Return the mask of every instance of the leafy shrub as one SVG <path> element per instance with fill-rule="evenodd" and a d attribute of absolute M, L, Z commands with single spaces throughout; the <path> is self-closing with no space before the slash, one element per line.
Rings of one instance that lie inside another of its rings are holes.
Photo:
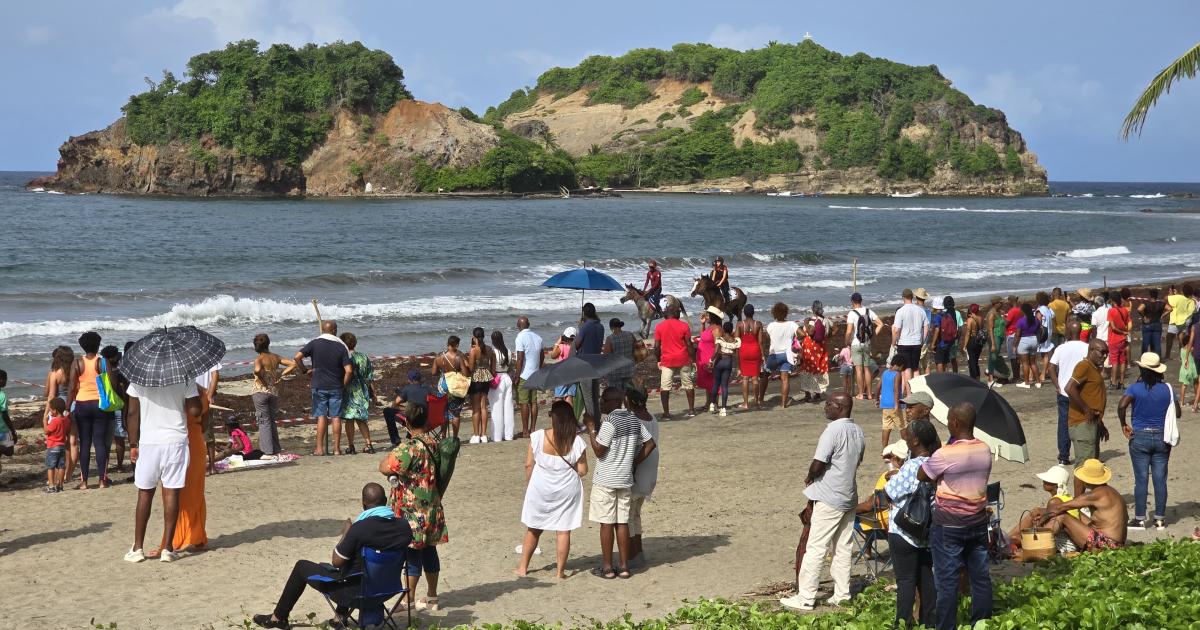
<path fill-rule="evenodd" d="M 368 49 L 360 43 L 309 44 L 297 49 L 285 44 L 276 44 L 261 52 L 255 40 L 243 40 L 213 51 L 193 56 L 189 61 L 183 82 L 168 71 L 151 89 L 131 97 L 123 108 L 130 137 L 137 144 L 161 144 L 176 140 L 196 139 L 209 134 L 219 144 L 256 159 L 278 159 L 294 165 L 300 162 L 325 135 L 333 121 L 332 111 L 340 107 L 367 113 L 387 111 L 398 100 L 412 98 L 403 83 L 403 72 L 386 52 Z"/>
<path fill-rule="evenodd" d="M 627 108 L 631 108 L 652 98 L 652 93 L 646 84 L 630 75 L 617 75 L 609 78 L 589 92 L 587 103 L 592 104 L 607 103 L 620 104 Z"/>
<path fill-rule="evenodd" d="M 1005 170 L 1011 177 L 1018 178 L 1024 175 L 1024 168 L 1016 149 L 1012 146 L 1007 146 L 1005 152 Z"/>
<path fill-rule="evenodd" d="M 498 145 L 485 154 L 478 165 L 465 168 L 448 167 L 436 169 L 423 162 L 417 162 L 409 172 L 419 191 L 435 192 L 440 188 L 447 190 L 500 190 L 519 192 L 553 190 L 560 186 L 574 187 L 576 183 L 575 167 L 569 155 L 560 150 L 547 151 L 537 143 L 520 137 L 506 130 L 499 130 L 500 140 Z"/>
<path fill-rule="evenodd" d="M 468 107 L 464 106 L 458 109 L 457 112 L 469 121 L 478 123 L 483 121 Z"/>
<path fill-rule="evenodd" d="M 656 122 L 664 122 L 673 119 L 677 117 L 676 113 L 670 112 L 664 112 L 657 117 Z"/>
<path fill-rule="evenodd" d="M 690 87 L 682 93 L 678 101 L 679 105 L 686 108 L 699 103 L 703 101 L 708 95 L 707 93 L 694 86 Z"/>
<path fill-rule="evenodd" d="M 880 176 L 891 179 L 927 179 L 932 174 L 934 163 L 932 156 L 921 146 L 907 139 L 902 139 L 898 142 L 890 142 L 884 148 L 877 171 Z"/>
<path fill-rule="evenodd" d="M 495 107 L 489 107 L 484 114 L 483 121 L 495 123 L 504 120 L 507 116 L 527 110 L 537 103 L 538 94 L 536 90 L 530 89 L 518 89 L 511 93 L 509 98 Z"/>

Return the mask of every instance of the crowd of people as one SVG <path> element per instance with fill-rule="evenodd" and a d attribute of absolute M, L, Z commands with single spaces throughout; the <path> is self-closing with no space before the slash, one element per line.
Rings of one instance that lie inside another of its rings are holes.
<path fill-rule="evenodd" d="M 991 615 L 988 558 L 997 551 L 987 502 L 992 450 L 973 434 L 977 410 L 969 404 L 953 405 L 944 419 L 951 438 L 943 445 L 930 421 L 934 400 L 911 386 L 915 376 L 960 371 L 995 387 L 1055 388 L 1058 409 L 1057 464 L 1037 476 L 1050 498 L 1022 516 L 1005 551 L 1018 554 L 1021 531 L 1041 526 L 1054 535 L 1059 550 L 1096 551 L 1124 546 L 1129 530 L 1166 527 L 1168 462 L 1189 386 L 1197 410 L 1196 361 L 1200 359 L 1200 320 L 1195 290 L 1187 284 L 1136 299 L 1129 290 L 1040 292 L 1030 302 L 1011 296 L 960 308 L 953 297 L 906 289 L 890 326 L 854 292 L 841 336 L 819 302 L 798 322 L 786 304 L 775 303 L 764 326 L 749 303 L 735 326 L 717 305 L 704 309 L 699 331 L 682 319 L 679 306 L 667 304 L 648 348 L 615 317 L 604 327 L 593 304 L 584 304 L 579 322 L 549 344 L 521 316 L 512 352 L 500 330 L 472 329 L 468 351 L 451 335 L 426 374 L 415 368 L 383 406 L 371 361 L 333 320 L 321 322 L 321 334 L 288 359 L 272 352 L 267 334 L 255 336 L 251 387 L 258 433 L 257 449 L 236 420 L 227 424 L 228 445 L 217 445 L 210 415 L 221 374 L 219 363 L 190 381 L 163 388 L 132 384 L 118 371 L 123 353 L 92 331 L 79 337 L 80 356 L 66 345 L 53 350 L 45 387 L 46 493 L 61 492 L 68 481 L 89 489 L 94 455 L 98 488 L 110 486 L 108 459 L 115 446 L 115 470 L 122 471 L 127 452 L 138 492 L 133 544 L 124 558 L 132 563 L 155 557 L 167 562 L 206 545 L 204 481 L 214 462 L 232 456 L 254 459 L 282 454 L 277 425 L 279 381 L 293 371 L 310 372 L 316 456 L 356 454 L 356 432 L 366 454 L 376 452 L 367 421 L 374 406 L 382 408 L 391 447 L 378 466 L 392 490 L 372 482 L 362 489 L 362 514 L 345 528 L 334 554 L 334 567 L 298 561 L 273 612 L 253 618 L 262 627 L 288 627 L 288 617 L 308 578 L 358 565 L 362 547 L 405 552 L 410 595 L 425 574 L 427 591 L 415 607 L 438 609 L 439 545 L 450 540 L 442 504 L 444 439 L 459 436 L 463 410 L 471 411 L 471 445 L 528 438 L 522 539 L 515 575 L 526 576 L 544 531 L 556 532 L 556 577 L 566 578 L 572 531 L 583 524 L 584 478 L 591 472 L 588 518 L 600 525 L 601 563 L 593 572 L 603 579 L 627 578 L 647 561 L 642 546 L 642 505 L 655 489 L 660 448 L 659 420 L 671 419 L 671 392 L 682 389 L 689 417 L 697 415 L 695 387 L 704 389 L 704 409 L 720 417 L 729 414 L 730 389 L 740 384 L 743 411 L 763 408 L 769 379 L 780 378 L 779 406 L 822 402 L 827 420 L 805 478 L 803 557 L 797 563 L 797 593 L 781 600 L 784 606 L 808 611 L 816 605 L 817 583 L 828 553 L 834 580 L 833 605 L 848 600 L 855 516 L 882 506 L 896 575 L 898 623 L 955 628 L 960 570 L 970 578 L 972 622 Z M 574 355 L 615 355 L 630 359 L 604 377 L 563 384 L 543 397 L 525 385 L 538 370 Z M 1133 518 L 1101 457 L 1100 444 L 1112 437 L 1105 422 L 1109 392 L 1119 392 L 1116 414 L 1134 467 Z M 860 502 L 856 477 L 866 453 L 866 435 L 852 414 L 857 406 L 880 410 L 882 455 L 889 465 L 873 498 Z M 158 551 L 144 552 L 144 536 L 155 493 L 161 485 L 165 532 Z M 907 506 L 927 496 L 924 483 L 934 484 L 932 519 L 923 530 L 908 526 Z M 651 356 L 657 368 L 661 415 L 648 411 L 648 384 L 636 367 Z M 14 442 L 0 371 L 0 448 Z M 1177 393 L 1167 381 L 1165 363 L 1177 345 L 1182 359 Z M 828 392 L 831 365 L 843 374 L 842 391 Z M 548 426 L 538 430 L 539 406 L 550 401 Z M 1141 353 L 1129 357 L 1136 322 L 1140 327 Z M 1146 510 L 1150 486 L 1154 493 L 1153 513 Z M 1125 384 L 1132 363 L 1137 381 Z M 792 398 L 792 378 L 803 398 Z"/>

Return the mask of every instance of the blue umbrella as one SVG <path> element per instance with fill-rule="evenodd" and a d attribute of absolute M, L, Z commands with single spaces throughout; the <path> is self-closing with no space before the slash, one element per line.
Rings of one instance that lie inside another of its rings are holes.
<path fill-rule="evenodd" d="M 591 268 L 579 268 L 558 273 L 544 282 L 542 286 L 557 288 L 575 289 L 583 291 L 590 290 L 613 291 L 625 291 L 624 287 L 616 280 L 610 276 Z M 581 303 L 583 300 L 583 294 L 581 294 Z"/>

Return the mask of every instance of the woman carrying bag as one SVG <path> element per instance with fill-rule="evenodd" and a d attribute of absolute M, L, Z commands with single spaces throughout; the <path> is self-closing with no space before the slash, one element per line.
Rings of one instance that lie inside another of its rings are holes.
<path fill-rule="evenodd" d="M 933 575 L 933 561 L 927 538 L 920 538 L 905 530 L 902 519 L 898 517 L 915 495 L 920 496 L 921 483 L 917 476 L 918 470 L 941 445 L 936 431 L 928 419 L 917 419 L 903 430 L 902 435 L 908 445 L 910 457 L 889 479 L 884 489 L 892 505 L 889 514 L 888 546 L 892 552 L 897 591 L 896 624 L 906 628 L 914 626 L 913 612 L 916 592 L 920 592 L 920 611 L 916 621 L 922 626 L 934 627 L 936 598 Z"/>
<path fill-rule="evenodd" d="M 1140 367 L 1141 375 L 1138 381 L 1129 386 L 1119 402 L 1118 415 L 1123 433 L 1129 441 L 1129 452 L 1134 474 L 1134 516 L 1126 528 L 1132 530 L 1146 530 L 1146 511 L 1148 496 L 1148 477 L 1153 479 L 1155 506 L 1153 524 L 1156 530 L 1165 530 L 1165 512 L 1167 501 L 1167 480 L 1169 459 L 1172 448 L 1178 441 L 1177 419 L 1181 416 L 1181 403 L 1170 386 L 1162 379 L 1167 368 L 1156 353 L 1146 351 L 1135 364 Z M 1132 406 L 1132 424 L 1127 423 L 1127 411 Z"/>

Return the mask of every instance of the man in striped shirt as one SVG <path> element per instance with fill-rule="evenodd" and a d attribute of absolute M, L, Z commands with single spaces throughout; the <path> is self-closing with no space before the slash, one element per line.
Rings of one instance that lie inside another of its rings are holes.
<path fill-rule="evenodd" d="M 987 486 L 991 468 L 992 458 L 989 446 L 974 438 L 975 407 L 966 401 L 950 408 L 948 415 L 950 442 L 935 452 L 920 468 L 918 478 L 923 481 L 938 481 L 930 540 L 937 594 L 936 613 L 936 629 L 952 630 L 958 627 L 957 618 L 959 571 L 966 566 L 971 588 L 972 601 L 970 615 L 971 625 L 992 615 L 992 587 L 989 573 L 987 547 L 988 541 Z"/>
<path fill-rule="evenodd" d="M 593 473 L 589 518 L 601 526 L 602 577 L 609 579 L 617 577 L 628 578 L 630 539 L 629 524 L 634 470 L 656 447 L 653 437 L 634 413 L 622 408 L 625 398 L 624 390 L 614 387 L 606 387 L 601 396 L 600 411 L 605 414 L 598 430 L 594 418 L 585 412 L 584 419 L 590 444 L 598 460 Z M 620 563 L 615 571 L 612 559 L 614 537 L 617 545 Z"/>

